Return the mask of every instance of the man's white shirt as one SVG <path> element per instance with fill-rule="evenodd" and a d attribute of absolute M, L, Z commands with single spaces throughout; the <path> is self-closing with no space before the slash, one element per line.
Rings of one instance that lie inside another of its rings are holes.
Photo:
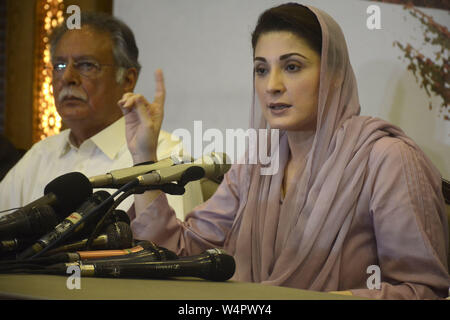
<path fill-rule="evenodd" d="M 85 141 L 77 148 L 70 141 L 69 137 L 70 129 L 64 130 L 58 134 L 49 137 L 36 143 L 8 173 L 0 183 L 0 211 L 23 206 L 43 196 L 45 186 L 55 178 L 69 172 L 78 171 L 89 177 L 109 172 L 116 169 L 127 168 L 133 166 L 131 155 L 128 151 L 125 134 L 125 122 L 123 117 L 118 120 L 100 132 Z M 179 219 L 183 220 L 185 215 L 203 201 L 200 184 L 197 180 L 186 185 L 186 193 L 182 196 L 167 195 L 169 203 L 175 211 Z M 159 160 L 170 157 L 172 149 L 180 143 L 178 139 L 162 129 L 158 140 L 157 155 Z M 134 197 L 130 196 L 117 208 L 127 211 L 134 201 Z M 116 189 L 94 189 L 94 191 L 105 190 L 112 194 Z M 0 213 L 1 216 L 14 211 Z"/>

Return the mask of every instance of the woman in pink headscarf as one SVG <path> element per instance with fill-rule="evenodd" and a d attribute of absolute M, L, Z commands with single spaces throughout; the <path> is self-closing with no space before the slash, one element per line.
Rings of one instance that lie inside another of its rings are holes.
<path fill-rule="evenodd" d="M 448 246 L 448 231 L 439 173 L 417 145 L 397 127 L 376 118 L 359 116 L 360 109 L 355 78 L 348 56 L 345 39 L 338 25 L 329 15 L 315 8 L 290 3 L 267 10 L 260 16 L 253 35 L 255 101 L 252 106 L 251 125 L 254 129 L 267 128 L 280 130 L 280 137 L 275 149 L 279 162 L 279 170 L 272 175 L 261 175 L 262 164 L 234 164 L 213 196 L 188 215 L 184 222 L 177 220 L 163 192 L 151 191 L 135 197 L 135 207 L 130 212 L 134 238 L 150 240 L 181 255 L 193 255 L 214 247 L 220 247 L 236 259 L 234 280 L 322 291 L 343 291 L 365 297 L 395 299 L 430 298 L 447 297 L 450 284 L 447 262 Z M 156 72 L 157 89 L 155 100 L 150 104 L 141 95 L 127 94 L 119 103 L 126 117 L 128 144 L 135 163 L 156 159 L 156 144 L 163 116 L 164 86 L 161 70 Z M 368 288 L 367 281 L 374 267 L 382 270 L 379 288 Z"/>

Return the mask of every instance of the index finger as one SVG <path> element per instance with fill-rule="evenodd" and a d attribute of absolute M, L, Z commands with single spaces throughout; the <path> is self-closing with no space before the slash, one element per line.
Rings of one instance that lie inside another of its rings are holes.
<path fill-rule="evenodd" d="M 156 89 L 155 94 L 154 103 L 161 104 L 159 105 L 164 105 L 165 97 L 165 91 L 164 78 L 163 73 L 161 69 L 157 69 L 155 72 Z"/>

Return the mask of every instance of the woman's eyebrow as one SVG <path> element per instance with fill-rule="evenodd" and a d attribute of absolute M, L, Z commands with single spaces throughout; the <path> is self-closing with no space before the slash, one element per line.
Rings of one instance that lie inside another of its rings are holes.
<path fill-rule="evenodd" d="M 302 57 L 304 59 L 308 60 L 308 58 L 303 55 L 299 53 L 294 52 L 292 53 L 288 53 L 280 56 L 279 60 L 284 60 L 294 55 L 296 55 Z M 267 60 L 263 57 L 256 57 L 255 56 L 254 61 L 259 61 L 266 62 Z"/>
<path fill-rule="evenodd" d="M 280 60 L 284 60 L 294 55 L 300 56 L 301 57 L 304 59 L 308 60 L 308 58 L 303 55 L 299 53 L 294 52 L 292 53 L 288 53 L 280 56 Z"/>

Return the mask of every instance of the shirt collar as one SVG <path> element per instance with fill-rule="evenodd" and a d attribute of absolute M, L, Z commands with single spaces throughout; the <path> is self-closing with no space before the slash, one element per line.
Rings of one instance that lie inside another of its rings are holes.
<path fill-rule="evenodd" d="M 126 142 L 125 131 L 125 121 L 123 116 L 121 118 L 87 140 L 91 140 L 96 146 L 99 149 L 109 158 L 113 160 Z M 70 130 L 66 130 L 60 133 L 65 135 L 63 139 L 63 144 L 60 149 L 61 151 L 60 156 L 64 155 L 72 148 L 77 148 L 72 145 L 69 138 Z"/>
<path fill-rule="evenodd" d="M 68 153 L 69 152 L 71 148 L 75 148 L 70 142 L 69 136 L 70 132 L 70 130 L 66 129 L 68 130 L 63 130 L 60 134 L 62 138 L 61 139 L 61 145 L 59 149 L 60 151 L 59 157 L 61 157 Z"/>

